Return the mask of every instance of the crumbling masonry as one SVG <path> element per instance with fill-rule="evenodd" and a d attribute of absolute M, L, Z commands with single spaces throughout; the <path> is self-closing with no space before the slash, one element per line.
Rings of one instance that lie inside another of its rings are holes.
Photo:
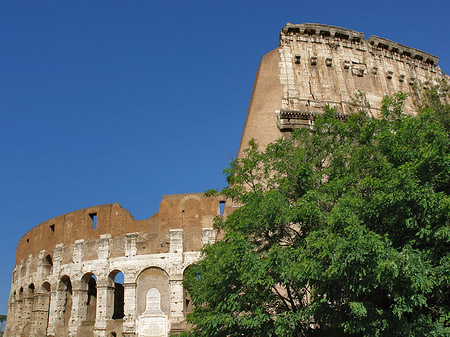
<path fill-rule="evenodd" d="M 189 295 L 183 288 L 182 282 L 185 269 L 200 258 L 200 250 L 203 245 L 215 242 L 216 234 L 212 227 L 213 217 L 229 215 L 234 206 L 219 198 L 205 197 L 199 194 L 164 195 L 157 213 L 146 220 L 135 220 L 130 213 L 118 204 L 96 206 L 72 212 L 49 220 L 32 229 L 22 237 L 18 245 L 10 292 L 6 333 L 6 337 L 25 336 L 112 336 L 167 337 L 169 333 L 185 330 L 185 316 L 191 307 Z M 242 156 L 242 152 L 249 140 L 254 137 L 262 147 L 281 137 L 289 137 L 294 129 L 313 126 L 315 114 L 321 113 L 327 104 L 337 109 L 340 114 L 349 114 L 355 104 L 370 106 L 370 112 L 374 117 L 378 116 L 383 96 L 401 91 L 409 94 L 404 111 L 414 114 L 414 98 L 420 97 L 422 91 L 444 77 L 438 65 L 438 57 L 374 36 L 366 40 L 363 33 L 337 27 L 315 24 L 288 24 L 281 30 L 279 47 L 265 55 L 258 70 L 238 156 Z"/>

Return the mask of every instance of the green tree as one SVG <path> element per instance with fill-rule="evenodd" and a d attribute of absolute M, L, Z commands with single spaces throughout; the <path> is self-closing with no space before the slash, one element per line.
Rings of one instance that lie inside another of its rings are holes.
<path fill-rule="evenodd" d="M 229 186 L 219 192 L 243 205 L 224 220 L 216 218 L 216 228 L 226 233 L 221 241 L 204 249 L 204 258 L 188 270 L 185 282 L 195 306 L 187 321 L 194 327 L 185 336 L 435 336 L 450 336 L 450 142 L 446 116 L 441 115 L 449 106 L 430 94 L 431 104 L 423 105 L 417 117 L 402 114 L 404 97 L 402 93 L 384 99 L 381 119 L 371 119 L 361 111 L 342 121 L 329 107 L 315 122 L 313 131 L 300 130 L 289 140 L 278 140 L 261 151 L 253 140 L 243 159 L 234 160 L 226 171 Z"/>
<path fill-rule="evenodd" d="M 3 336 L 4 331 L 6 326 L 6 323 L 7 315 L 0 315 L 0 336 Z"/>

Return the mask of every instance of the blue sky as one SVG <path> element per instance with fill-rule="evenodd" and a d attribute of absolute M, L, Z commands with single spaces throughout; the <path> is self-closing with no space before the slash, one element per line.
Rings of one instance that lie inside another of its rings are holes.
<path fill-rule="evenodd" d="M 50 218 L 78 209 L 117 201 L 138 219 L 146 219 L 156 212 L 163 194 L 199 192 L 226 184 L 222 172 L 237 152 L 257 68 L 262 56 L 277 46 L 279 32 L 285 23 L 315 22 L 339 26 L 363 32 L 366 37 L 376 35 L 437 55 L 443 70 L 450 71 L 449 24 L 450 1 L 339 1 L 195 1 L 114 1 L 36 1 L 2 0 L 0 4 L 0 223 L 3 233 L 0 239 L 2 262 L 0 282 L 0 312 L 5 314 L 17 242 L 29 229 Z"/>

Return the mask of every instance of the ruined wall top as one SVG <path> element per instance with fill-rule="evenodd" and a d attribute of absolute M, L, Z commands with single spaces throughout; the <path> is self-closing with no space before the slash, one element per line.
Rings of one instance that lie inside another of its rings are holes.
<path fill-rule="evenodd" d="M 378 36 L 370 36 L 366 41 L 364 38 L 364 33 L 340 27 L 322 24 L 310 23 L 297 24 L 287 23 L 280 33 L 280 46 L 289 43 L 289 37 L 295 35 L 315 36 L 319 38 L 328 39 L 335 39 L 348 41 L 357 44 L 368 44 L 374 48 L 388 51 L 404 57 L 420 61 L 433 65 L 437 64 L 439 60 L 436 56 L 411 47 L 406 46 Z"/>
<path fill-rule="evenodd" d="M 42 251 L 50 252 L 59 245 L 72 245 L 78 240 L 96 242 L 106 235 L 111 238 L 120 237 L 130 233 L 135 233 L 144 237 L 155 237 L 156 241 L 164 242 L 169 230 L 176 229 L 183 229 L 187 238 L 191 236 L 196 240 L 195 233 L 205 228 L 212 228 L 213 217 L 220 215 L 220 202 L 218 197 L 204 197 L 200 192 L 199 193 L 185 194 L 164 195 L 159 207 L 159 211 L 148 219 L 135 220 L 130 212 L 117 203 L 89 207 L 64 214 L 45 221 L 33 228 L 21 238 L 17 247 L 16 258 L 16 265 L 27 259 L 31 255 L 35 255 Z M 161 251 L 169 247 L 147 247 L 145 252 Z M 201 248 L 201 242 L 191 242 L 193 246 Z"/>
<path fill-rule="evenodd" d="M 404 110 L 407 114 L 416 114 L 417 106 L 426 89 L 449 77 L 443 74 L 438 64 L 438 57 L 422 51 L 376 36 L 365 39 L 364 34 L 360 32 L 335 26 L 311 23 L 294 24 L 288 23 L 281 29 L 278 47 L 264 56 L 258 70 L 238 155 L 241 158 L 250 140 L 255 139 L 261 148 L 282 137 L 289 137 L 293 130 L 300 128 L 311 128 L 314 122 L 314 116 L 323 112 L 326 106 L 334 108 L 338 114 L 345 115 L 352 113 L 357 106 L 364 108 L 373 117 L 379 117 L 384 97 L 401 91 L 407 94 Z"/>

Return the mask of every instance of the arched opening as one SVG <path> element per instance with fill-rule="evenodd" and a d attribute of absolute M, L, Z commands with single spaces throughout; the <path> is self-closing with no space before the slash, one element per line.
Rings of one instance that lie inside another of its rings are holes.
<path fill-rule="evenodd" d="M 40 316 L 39 318 L 40 324 L 38 324 L 38 332 L 45 336 L 48 326 L 49 314 L 50 304 L 51 296 L 50 298 L 51 287 L 50 283 L 46 282 L 44 282 L 41 287 L 40 289 L 39 306 Z"/>
<path fill-rule="evenodd" d="M 193 308 L 192 300 L 190 295 L 186 287 L 183 286 L 183 310 L 185 314 L 192 312 Z M 184 270 L 183 275 L 183 281 L 185 278 L 186 273 L 190 267 L 188 267 Z"/>
<path fill-rule="evenodd" d="M 26 315 L 25 319 L 27 320 L 31 320 L 31 318 L 34 306 L 35 294 L 35 287 L 33 283 L 29 285 L 26 294 L 26 305 L 25 312 L 26 310 Z"/>
<path fill-rule="evenodd" d="M 30 335 L 32 320 L 34 319 L 33 314 L 35 302 L 35 287 L 32 282 L 27 288 L 24 293 L 23 298 L 22 315 L 21 319 L 23 326 L 21 330 L 21 335 L 26 336 Z"/>
<path fill-rule="evenodd" d="M 124 276 L 122 272 L 118 270 L 114 270 L 114 271 L 110 273 L 109 277 L 114 285 L 113 296 L 113 310 L 112 319 L 122 319 L 124 316 L 124 285 L 123 287 L 124 280 Z"/>
<path fill-rule="evenodd" d="M 22 286 L 19 290 L 17 298 L 16 317 L 16 322 L 18 329 L 18 331 L 21 331 L 22 328 L 24 323 L 23 322 L 23 293 L 24 291 Z"/>
<path fill-rule="evenodd" d="M 64 327 L 68 327 L 71 315 L 72 307 L 72 284 L 69 276 L 66 275 L 61 278 L 58 289 L 60 292 L 59 302 L 60 312 L 63 319 Z"/>
<path fill-rule="evenodd" d="M 96 317 L 97 299 L 97 280 L 96 276 L 92 273 L 88 273 L 83 276 L 82 281 L 86 283 L 87 284 L 87 288 L 86 307 L 86 316 L 85 316 L 87 321 L 95 321 Z"/>
<path fill-rule="evenodd" d="M 45 256 L 43 262 L 43 276 L 45 277 L 51 275 L 52 273 L 53 264 L 51 255 L 49 254 Z"/>
<path fill-rule="evenodd" d="M 51 286 L 49 282 L 44 282 L 41 287 L 41 291 L 46 292 L 44 293 L 50 294 L 51 290 Z"/>
<path fill-rule="evenodd" d="M 147 300 L 146 295 L 150 289 L 154 288 L 159 291 L 160 295 L 161 310 L 165 315 L 170 316 L 170 291 L 169 278 L 166 272 L 160 268 L 154 267 L 145 269 L 143 272 L 141 272 L 137 279 L 137 284 L 136 291 L 137 297 L 136 301 L 137 305 L 136 310 L 137 317 L 143 314 L 146 308 L 147 304 Z"/>

